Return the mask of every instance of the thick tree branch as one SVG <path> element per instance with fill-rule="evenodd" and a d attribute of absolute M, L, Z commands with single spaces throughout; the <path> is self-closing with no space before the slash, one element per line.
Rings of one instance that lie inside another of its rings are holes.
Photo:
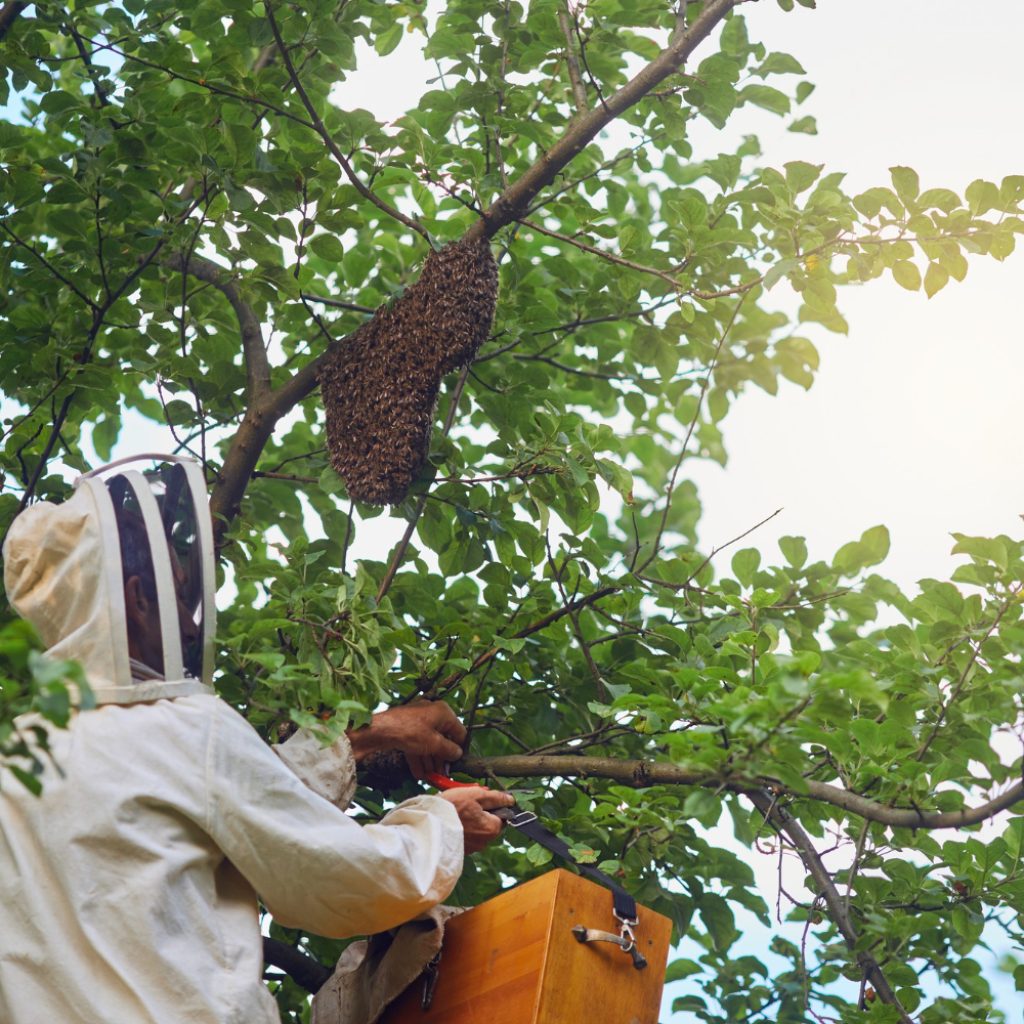
<path fill-rule="evenodd" d="M 22 12 L 30 4 L 25 0 L 13 0 L 4 5 L 0 10 L 0 42 L 6 36 L 13 24 Z"/>
<path fill-rule="evenodd" d="M 625 85 L 605 101 L 574 120 L 559 140 L 501 195 L 484 214 L 483 219 L 470 228 L 466 236 L 469 241 L 492 237 L 498 230 L 524 217 L 530 203 L 541 190 L 552 182 L 560 171 L 592 141 L 605 126 L 644 97 L 659 84 L 679 69 L 694 50 L 737 4 L 740 0 L 709 0 L 687 31 L 675 37 L 664 50 Z"/>
<path fill-rule="evenodd" d="M 796 849 L 813 881 L 817 893 L 824 901 L 829 913 L 866 977 L 874 987 L 881 1001 L 895 1008 L 904 1024 L 913 1024 L 912 1019 L 903 1007 L 877 962 L 866 950 L 856 950 L 858 937 L 844 902 L 812 841 L 800 824 L 773 796 L 763 790 L 746 794 L 768 822 L 786 836 Z"/>
<path fill-rule="evenodd" d="M 230 444 L 210 500 L 210 509 L 214 522 L 214 537 L 218 548 L 222 545 L 226 529 L 237 514 L 256 465 L 278 421 L 295 403 L 281 403 L 277 401 L 278 393 L 272 393 L 267 400 L 250 404 Z"/>
<path fill-rule="evenodd" d="M 308 992 L 315 995 L 332 975 L 332 970 L 297 948 L 280 941 L 263 936 L 263 957 L 266 964 L 276 967 L 288 974 L 296 983 Z"/>
<path fill-rule="evenodd" d="M 797 799 L 805 797 L 832 805 L 864 819 L 890 827 L 917 829 L 963 828 L 983 822 L 1024 799 L 1024 783 L 1018 781 L 1004 793 L 979 806 L 952 811 L 925 811 L 915 808 L 892 807 L 830 784 L 807 780 L 804 793 L 793 790 L 768 776 L 747 779 L 721 778 L 703 771 L 649 761 L 572 755 L 509 755 L 489 758 L 467 758 L 458 764 L 458 770 L 483 778 L 491 774 L 503 777 L 598 777 L 634 786 L 667 785 L 702 786 L 747 795 L 768 789 Z M 527 630 L 515 635 L 529 635 Z"/>
<path fill-rule="evenodd" d="M 248 397 L 250 405 L 264 397 L 270 391 L 270 369 L 261 324 L 252 307 L 243 299 L 237 283 L 230 271 L 203 257 L 196 255 L 176 254 L 166 260 L 167 265 L 181 272 L 185 272 L 220 291 L 228 300 L 234 310 L 240 326 L 248 386 Z"/>

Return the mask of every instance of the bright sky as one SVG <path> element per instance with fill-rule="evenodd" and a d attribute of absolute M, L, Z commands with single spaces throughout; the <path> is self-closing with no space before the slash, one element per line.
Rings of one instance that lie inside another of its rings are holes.
<path fill-rule="evenodd" d="M 706 507 L 702 527 L 704 544 L 721 543 L 782 505 L 785 511 L 756 537 L 759 544 L 786 533 L 807 535 L 812 556 L 830 557 L 841 544 L 878 522 L 890 526 L 893 549 L 883 570 L 907 588 L 924 576 L 945 577 L 952 569 L 950 532 L 1020 535 L 1024 510 L 1024 477 L 1020 468 L 1019 384 L 1024 378 L 1021 273 L 1024 259 L 1018 251 L 1002 264 L 988 257 L 971 259 L 967 278 L 928 300 L 885 279 L 846 292 L 839 300 L 850 324 L 849 338 L 812 333 L 822 355 L 821 371 L 810 393 L 786 383 L 777 399 L 755 390 L 739 401 L 723 425 L 730 462 L 726 470 L 703 464 L 694 470 Z M 818 87 L 804 107 L 818 118 L 818 137 L 760 131 L 769 160 L 803 159 L 848 172 L 847 184 L 853 191 L 888 182 L 888 167 L 899 163 L 919 170 L 923 187 L 946 186 L 961 192 L 977 176 L 993 180 L 1024 172 L 1024 133 L 1020 131 L 1019 98 L 1024 92 L 1024 65 L 1018 55 L 1024 31 L 1024 7 L 1009 0 L 967 6 L 950 0 L 819 0 L 820 9 L 784 15 L 769 1 L 745 7 L 753 37 L 799 58 Z"/>

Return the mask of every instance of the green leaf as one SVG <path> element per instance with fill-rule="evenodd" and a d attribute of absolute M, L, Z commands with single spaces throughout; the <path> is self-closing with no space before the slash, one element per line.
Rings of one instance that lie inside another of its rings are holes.
<path fill-rule="evenodd" d="M 739 94 L 740 102 L 752 104 L 780 115 L 788 114 L 790 110 L 790 99 L 786 94 L 770 86 L 752 84 L 745 87 Z"/>
<path fill-rule="evenodd" d="M 917 202 L 919 207 L 923 209 L 936 208 L 948 213 L 960 206 L 960 201 L 954 192 L 944 188 L 936 188 L 927 190 L 919 195 Z"/>
<path fill-rule="evenodd" d="M 919 195 L 920 185 L 918 173 L 909 167 L 895 166 L 890 168 L 893 186 L 899 198 L 905 202 L 914 199 Z"/>
<path fill-rule="evenodd" d="M 944 287 L 949 278 L 948 272 L 940 265 L 936 263 L 930 263 L 926 272 L 924 280 L 924 287 L 927 297 L 930 298 Z"/>
<path fill-rule="evenodd" d="M 35 796 L 41 795 L 42 791 L 42 783 L 38 776 L 27 771 L 16 764 L 8 764 L 7 767 L 18 781 Z"/>
<path fill-rule="evenodd" d="M 882 524 L 869 529 L 863 533 L 860 542 L 863 546 L 866 557 L 871 560 L 865 563 L 866 565 L 876 564 L 884 560 L 888 555 L 890 548 L 890 537 L 888 529 Z"/>
<path fill-rule="evenodd" d="M 529 863 L 537 867 L 542 866 L 548 863 L 552 860 L 552 853 L 547 848 L 536 843 L 532 843 L 526 852 L 526 858 Z"/>
<path fill-rule="evenodd" d="M 809 188 L 819 178 L 823 165 L 814 165 L 801 161 L 792 161 L 785 164 L 786 182 L 794 194 L 798 194 Z"/>
<path fill-rule="evenodd" d="M 385 56 L 394 51 L 401 41 L 403 35 L 404 27 L 400 19 L 396 19 L 393 24 L 387 28 L 374 38 L 374 47 L 379 55 Z"/>
<path fill-rule="evenodd" d="M 999 205 L 999 190 L 994 183 L 981 179 L 977 179 L 968 186 L 965 193 L 965 197 L 971 213 L 978 216 Z"/>
<path fill-rule="evenodd" d="M 818 131 L 816 119 L 812 116 L 808 115 L 795 120 L 789 125 L 787 130 L 791 132 L 812 135 L 817 135 Z"/>
<path fill-rule="evenodd" d="M 920 289 L 922 283 L 920 271 L 914 263 L 909 260 L 899 260 L 892 266 L 892 274 L 895 281 L 902 287 L 908 290 L 915 291 Z"/>
<path fill-rule="evenodd" d="M 731 946 L 737 935 L 733 913 L 724 899 L 712 893 L 705 893 L 700 899 L 698 904 L 700 915 L 711 937 L 715 950 L 723 952 Z"/>
<path fill-rule="evenodd" d="M 865 567 L 881 562 L 888 554 L 890 541 L 887 528 L 883 526 L 876 526 L 865 532 L 859 541 L 847 543 L 840 548 L 833 561 L 833 566 L 845 575 L 852 575 Z"/>
<path fill-rule="evenodd" d="M 760 564 L 761 557 L 759 552 L 753 548 L 746 548 L 736 552 L 731 561 L 732 570 L 737 580 L 748 587 L 753 582 L 753 578 Z"/>
<path fill-rule="evenodd" d="M 320 234 L 308 241 L 308 247 L 315 255 L 332 263 L 340 263 L 345 254 L 342 244 L 336 237 L 330 234 Z"/>
<path fill-rule="evenodd" d="M 685 817 L 694 818 L 706 827 L 713 827 L 717 822 L 720 816 L 722 808 L 721 800 L 710 792 L 704 789 L 695 789 L 688 794 L 684 802 L 682 812 Z"/>
<path fill-rule="evenodd" d="M 808 553 L 805 540 L 801 537 L 784 536 L 779 538 L 778 543 L 780 549 L 789 564 L 798 570 L 806 563 Z"/>
<path fill-rule="evenodd" d="M 691 960 L 683 958 L 674 960 L 669 963 L 666 971 L 665 982 L 669 983 L 682 980 L 693 975 L 700 974 L 703 970 L 702 966 Z"/>
<path fill-rule="evenodd" d="M 774 52 L 768 55 L 754 72 L 763 78 L 770 74 L 797 74 L 802 75 L 806 73 L 799 61 L 788 53 Z"/>

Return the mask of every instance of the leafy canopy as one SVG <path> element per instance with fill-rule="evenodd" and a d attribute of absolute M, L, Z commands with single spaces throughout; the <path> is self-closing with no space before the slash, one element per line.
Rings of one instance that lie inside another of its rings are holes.
<path fill-rule="evenodd" d="M 922 183 L 909 167 L 858 196 L 843 191 L 843 175 L 803 161 L 765 167 L 753 137 L 734 152 L 693 151 L 689 126 L 701 118 L 721 127 L 746 104 L 813 135 L 801 63 L 750 38 L 736 0 L 671 5 L 665 0 L 378 2 L 41 2 L 1 14 L 10 121 L 0 124 L 0 376 L 5 388 L 0 529 L 30 500 L 64 498 L 90 447 L 105 460 L 141 420 L 166 426 L 169 445 L 202 458 L 211 484 L 227 581 L 217 686 L 270 739 L 289 721 L 336 732 L 380 703 L 422 695 L 449 700 L 472 728 L 467 772 L 515 784 L 527 803 L 689 937 L 694 956 L 670 964 L 683 1020 L 803 1022 L 810 1012 L 844 1021 L 996 1019 L 976 954 L 994 931 L 1018 940 L 1024 893 L 1019 751 L 999 741 L 1020 725 L 1023 546 L 1013 538 L 956 538 L 964 562 L 952 581 L 925 580 L 914 598 L 872 571 L 889 549 L 883 526 L 813 564 L 801 537 L 783 538 L 781 559 L 738 543 L 721 576 L 695 541 L 701 502 L 686 473 L 689 459 L 725 460 L 720 423 L 744 389 L 813 384 L 822 333 L 845 331 L 839 288 L 885 276 L 928 296 L 966 275 L 969 256 L 1006 258 L 1019 231 L 1024 177 L 974 181 L 964 195 Z M 427 249 L 470 232 L 492 239 L 502 284 L 493 335 L 470 368 L 446 381 L 428 464 L 408 499 L 386 513 L 406 534 L 387 555 L 370 543 L 380 510 L 351 503 L 325 456 L 316 359 L 414 280 Z M 813 941 L 774 940 L 772 960 L 741 949 L 737 908 L 772 922 L 744 847 L 796 850 L 814 899 L 787 909 Z M 34 784 L 10 719 L 34 701 L 54 721 L 67 716 L 65 668 L 41 670 L 21 626 L 3 626 L 0 747 Z M 343 88 L 369 45 L 385 56 L 412 34 L 439 72 L 396 122 L 382 124 Z M 543 868 L 547 853 L 501 846 L 469 867 L 457 897 L 471 903 Z M 288 978 L 272 983 L 284 1012 L 300 1020 L 303 993 Z M 338 944 L 305 936 L 304 949 L 330 963 Z M 795 320 L 778 308 L 787 288 L 801 298 Z M 378 812 L 384 794 L 363 790 L 364 813 Z"/>

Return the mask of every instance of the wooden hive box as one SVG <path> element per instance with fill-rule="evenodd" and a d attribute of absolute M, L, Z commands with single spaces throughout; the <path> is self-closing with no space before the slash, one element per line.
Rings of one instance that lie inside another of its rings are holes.
<path fill-rule="evenodd" d="M 379 1024 L 657 1024 L 672 925 L 666 917 L 639 906 L 639 924 L 634 928 L 638 949 L 648 961 L 648 967 L 637 971 L 629 954 L 609 942 L 580 943 L 571 931 L 577 925 L 618 933 L 610 891 L 588 880 L 559 868 L 502 894 L 447 922 L 438 976 L 429 1010 L 422 1007 L 423 980 L 415 982 L 386 1011 Z"/>

